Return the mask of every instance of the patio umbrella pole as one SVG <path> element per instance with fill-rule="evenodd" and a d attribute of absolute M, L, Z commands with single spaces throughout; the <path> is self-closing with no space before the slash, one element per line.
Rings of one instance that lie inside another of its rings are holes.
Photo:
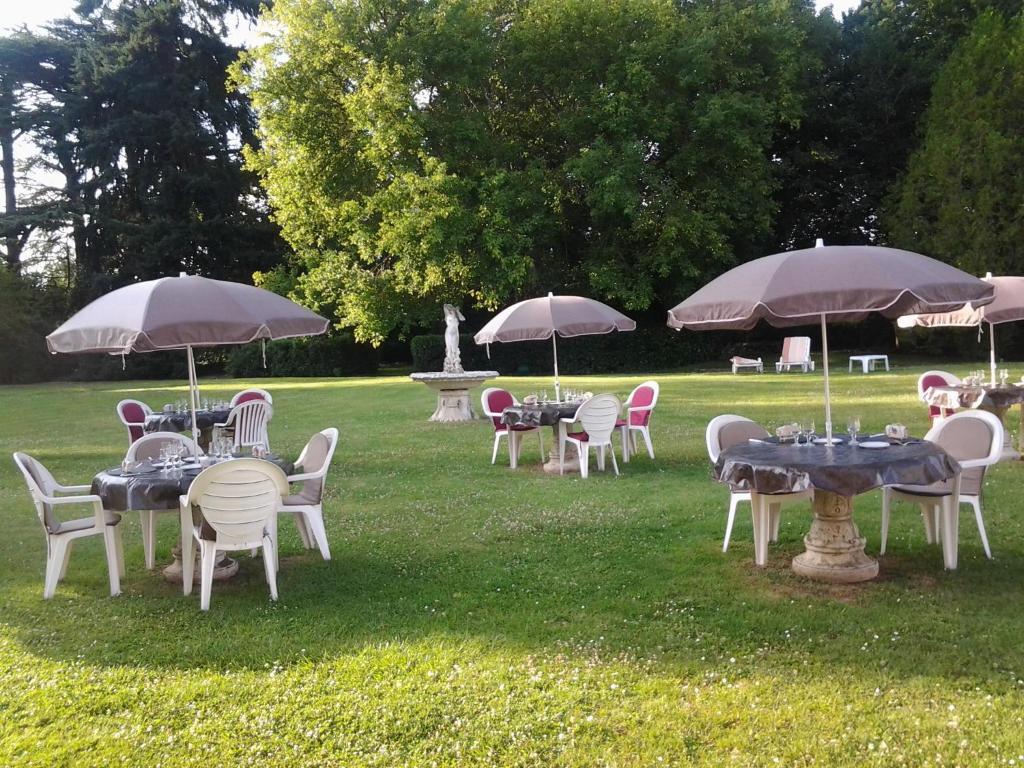
<path fill-rule="evenodd" d="M 187 355 L 189 378 L 191 424 L 195 455 L 199 456 L 199 445 L 198 441 L 199 433 L 197 426 L 196 415 L 198 408 L 198 391 L 197 377 L 192 346 L 188 344 L 187 348 Z"/>
<path fill-rule="evenodd" d="M 555 377 L 554 382 L 556 401 L 560 402 L 560 386 L 557 355 L 557 342 L 556 344 L 557 333 L 553 331 L 552 334 L 552 338 L 554 358 L 554 375 Z"/>
<path fill-rule="evenodd" d="M 997 371 L 996 356 L 994 338 L 994 324 L 989 323 L 990 341 L 990 363 L 991 383 L 992 387 L 996 385 L 996 375 Z"/>
<path fill-rule="evenodd" d="M 826 315 L 822 312 L 821 317 L 821 325 L 824 379 L 825 397 L 825 421 L 827 445 L 831 447 L 832 433 L 832 420 L 830 398 L 829 365 L 829 359 L 827 333 Z"/>

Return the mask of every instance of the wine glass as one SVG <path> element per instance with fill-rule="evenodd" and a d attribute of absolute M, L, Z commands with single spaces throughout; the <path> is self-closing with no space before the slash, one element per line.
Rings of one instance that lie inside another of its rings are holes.
<path fill-rule="evenodd" d="M 858 416 L 853 416 L 847 420 L 847 428 L 850 435 L 850 445 L 853 446 L 858 445 L 857 436 L 861 428 L 860 420 Z"/>
<path fill-rule="evenodd" d="M 815 430 L 815 421 L 807 419 L 801 422 L 800 430 L 804 437 L 805 445 L 811 445 Z"/>
<path fill-rule="evenodd" d="M 1009 375 L 1008 369 L 1002 369 L 999 374 L 1000 378 L 1000 382 L 1003 387 L 1007 386 Z"/>

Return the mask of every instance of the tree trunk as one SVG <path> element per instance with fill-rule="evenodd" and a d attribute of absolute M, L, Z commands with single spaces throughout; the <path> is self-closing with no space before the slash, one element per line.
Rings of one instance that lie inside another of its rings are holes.
<path fill-rule="evenodd" d="M 2 171 L 5 203 L 5 213 L 8 218 L 17 213 L 16 181 L 14 170 L 14 150 L 13 95 L 9 83 L 1 83 L 0 88 L 0 108 L 3 112 L 0 124 L 0 171 Z M 16 232 L 8 231 L 4 237 L 5 244 L 4 257 L 8 267 L 14 273 L 20 272 L 20 255 L 25 243 Z"/>

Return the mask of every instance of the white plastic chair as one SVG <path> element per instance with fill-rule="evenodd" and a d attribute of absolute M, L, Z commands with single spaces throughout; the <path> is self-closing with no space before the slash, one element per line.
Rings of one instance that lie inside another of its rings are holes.
<path fill-rule="evenodd" d="M 760 357 L 755 359 L 738 356 L 733 356 L 730 360 L 732 373 L 737 374 L 742 369 L 747 368 L 751 368 L 759 373 L 763 373 L 763 363 Z"/>
<path fill-rule="evenodd" d="M 891 502 L 896 499 L 916 504 L 920 507 L 924 523 L 926 542 L 931 543 L 942 542 L 945 566 L 949 569 L 956 568 L 958 540 L 958 513 L 960 505 L 969 504 L 974 510 L 976 523 L 986 556 L 992 558 L 983 519 L 981 500 L 984 477 L 988 467 L 998 462 L 1002 453 L 1004 429 L 998 417 L 986 411 L 971 410 L 957 413 L 936 422 L 924 438 L 937 444 L 959 462 L 962 471 L 958 479 L 922 486 L 890 486 L 883 488 L 881 540 L 880 553 L 885 555 L 890 518 Z"/>
<path fill-rule="evenodd" d="M 144 437 L 144 425 L 146 417 L 152 413 L 152 409 L 141 401 L 130 399 L 124 399 L 119 402 L 116 408 L 117 415 L 128 431 L 129 445 Z"/>
<path fill-rule="evenodd" d="M 521 425 L 511 426 L 504 424 L 501 420 L 503 410 L 508 407 L 521 405 L 507 390 L 495 387 L 490 387 L 483 390 L 481 394 L 481 409 L 485 416 L 490 419 L 494 428 L 494 439 L 492 453 L 492 466 L 495 462 L 501 438 L 507 438 L 509 442 L 510 468 L 517 468 L 522 446 L 522 434 L 530 432 L 536 432 L 540 442 L 541 461 L 545 461 L 542 431 L 537 427 Z"/>
<path fill-rule="evenodd" d="M 706 446 L 712 464 L 716 463 L 722 451 L 734 445 L 753 439 L 762 439 L 769 437 L 769 433 L 757 423 L 747 418 L 731 414 L 725 414 L 713 418 L 709 423 L 706 430 Z M 791 493 L 761 495 L 769 504 L 769 540 L 777 543 L 779 531 L 782 505 L 811 499 L 814 492 L 809 490 Z M 730 500 L 725 534 L 722 552 L 727 552 L 735 519 L 738 504 L 745 501 L 752 504 L 752 494 L 748 491 L 738 491 L 730 489 Z M 766 559 L 766 550 L 762 555 L 755 551 L 755 561 Z"/>
<path fill-rule="evenodd" d="M 625 418 L 616 420 L 616 427 L 620 433 L 624 463 L 628 463 L 631 454 L 636 452 L 637 448 L 636 435 L 640 434 L 643 438 L 650 458 L 654 459 L 654 452 L 649 429 L 649 423 L 659 396 L 660 388 L 656 381 L 648 380 L 637 386 L 631 393 L 624 404 Z"/>
<path fill-rule="evenodd" d="M 622 405 L 618 398 L 611 394 L 599 394 L 582 403 L 574 416 L 560 420 L 566 424 L 580 423 L 583 431 L 565 434 L 559 445 L 560 474 L 563 474 L 565 446 L 567 442 L 576 445 L 578 453 L 581 477 L 587 479 L 589 472 L 589 447 L 595 448 L 599 470 L 603 471 L 605 467 L 605 448 L 609 451 L 615 475 L 619 473 L 611 439 Z"/>
<path fill-rule="evenodd" d="M 186 456 L 193 457 L 205 455 L 201 448 L 197 455 L 192 438 L 176 432 L 156 432 L 145 435 L 129 447 L 125 457 L 129 461 L 140 461 L 158 459 L 164 443 L 172 442 L 182 446 Z M 173 510 L 139 510 L 146 568 L 152 570 L 155 566 L 156 514 L 162 512 L 173 512 Z"/>
<path fill-rule="evenodd" d="M 270 393 L 264 389 L 254 388 L 248 388 L 237 393 L 233 396 L 229 404 L 232 408 L 242 403 L 254 400 L 263 400 L 272 405 L 273 405 L 273 399 Z"/>
<path fill-rule="evenodd" d="M 322 505 L 327 473 L 330 467 L 337 445 L 339 432 L 336 428 L 329 428 L 316 433 L 305 446 L 296 463 L 296 468 L 301 468 L 301 472 L 287 476 L 288 483 L 302 483 L 302 489 L 296 494 L 289 494 L 283 498 L 278 509 L 279 514 L 287 513 L 294 514 L 297 527 L 304 546 L 309 550 L 316 544 L 324 560 L 330 560 L 331 556 L 325 530 Z"/>
<path fill-rule="evenodd" d="M 814 371 L 815 365 L 810 353 L 811 343 L 810 337 L 788 337 L 784 339 L 782 354 L 776 364 L 776 372 L 788 371 L 793 367 L 800 367 L 803 372 Z"/>
<path fill-rule="evenodd" d="M 201 472 L 193 482 L 187 494 L 180 497 L 180 512 L 183 522 L 188 521 L 190 530 L 186 533 L 183 525 L 183 545 L 182 558 L 185 593 L 190 593 L 193 574 L 192 546 L 184 547 L 184 537 L 189 534 L 199 546 L 201 566 L 201 611 L 209 610 L 214 569 L 218 552 L 262 548 L 265 573 L 272 599 L 277 600 L 275 526 L 277 510 L 288 491 L 287 480 L 282 469 L 267 461 L 251 458 L 243 458 L 215 465 Z M 192 512 L 193 506 L 201 512 L 201 522 L 197 525 L 193 523 Z"/>
<path fill-rule="evenodd" d="M 270 446 L 267 426 L 272 417 L 273 411 L 272 406 L 264 400 L 256 399 L 239 404 L 233 407 L 224 423 L 214 426 L 223 429 L 232 428 L 234 448 L 261 444 L 269 450 Z"/>
<path fill-rule="evenodd" d="M 955 386 L 961 384 L 961 379 L 953 374 L 945 371 L 937 370 L 930 370 L 923 373 L 919 378 L 917 384 L 918 398 L 925 403 L 925 393 L 931 388 L 937 386 Z M 956 409 L 941 408 L 937 406 L 929 405 L 929 419 L 943 418 L 955 413 Z"/>
<path fill-rule="evenodd" d="M 74 540 L 101 534 L 104 539 L 111 596 L 120 594 L 120 579 L 125 573 L 120 527 L 121 516 L 103 509 L 100 497 L 86 493 L 91 489 L 89 485 L 65 486 L 57 483 L 52 474 L 38 461 L 25 453 L 17 452 L 12 455 L 25 480 L 46 536 L 47 552 L 43 598 L 48 599 L 54 595 L 58 583 L 65 577 Z M 93 509 L 92 517 L 61 521 L 53 507 L 70 504 L 91 505 Z"/>

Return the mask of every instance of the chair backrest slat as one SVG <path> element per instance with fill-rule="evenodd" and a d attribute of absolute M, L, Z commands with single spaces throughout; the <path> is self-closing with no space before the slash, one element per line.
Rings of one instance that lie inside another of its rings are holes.
<path fill-rule="evenodd" d="M 621 409 L 621 403 L 615 395 L 609 394 L 599 394 L 589 399 L 580 406 L 576 414 L 576 420 L 582 424 L 584 431 L 588 434 L 591 444 L 609 442 Z"/>
<path fill-rule="evenodd" d="M 272 417 L 272 406 L 264 400 L 252 400 L 236 406 L 232 409 L 225 424 L 234 428 L 234 447 L 250 446 L 258 444 L 262 444 L 269 447 L 269 442 L 267 426 Z"/>
<path fill-rule="evenodd" d="M 282 497 L 287 494 L 287 481 L 281 469 L 271 463 L 257 459 L 239 459 L 209 467 L 198 475 L 189 490 L 188 502 L 201 510 L 204 519 L 217 534 L 218 542 L 238 544 L 259 543 L 264 536 L 271 516 L 276 514 Z"/>

